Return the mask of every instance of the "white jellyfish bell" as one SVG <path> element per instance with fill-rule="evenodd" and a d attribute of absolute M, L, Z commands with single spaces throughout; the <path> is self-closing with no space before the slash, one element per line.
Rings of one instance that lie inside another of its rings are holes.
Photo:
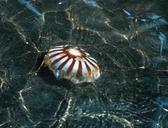
<path fill-rule="evenodd" d="M 100 77 L 100 70 L 96 60 L 90 56 L 91 55 L 81 48 L 73 46 L 67 45 L 63 45 L 59 46 L 54 47 L 56 48 L 49 49 L 47 53 L 44 58 L 44 62 L 54 74 L 56 78 L 62 78 L 67 79 L 71 81 L 75 84 L 77 84 L 85 82 L 93 82 Z"/>

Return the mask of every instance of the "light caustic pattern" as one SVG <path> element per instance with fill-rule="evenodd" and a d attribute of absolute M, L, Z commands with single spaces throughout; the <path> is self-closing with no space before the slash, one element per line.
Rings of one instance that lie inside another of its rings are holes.
<path fill-rule="evenodd" d="M 49 50 L 47 54 L 45 55 L 45 59 L 44 61 L 49 67 L 57 78 L 64 78 L 70 80 L 74 83 L 76 84 L 86 82 L 93 82 L 100 77 L 100 70 L 96 60 L 93 58 L 84 50 L 78 47 L 71 46 L 67 45 L 61 46 L 57 46 L 54 48 Z"/>
<path fill-rule="evenodd" d="M 167 128 L 168 106 L 168 101 L 167 99 L 168 91 L 167 87 L 168 83 L 167 72 L 168 58 L 168 34 L 167 29 L 168 23 L 166 17 L 167 1 L 147 1 L 143 0 L 139 1 L 104 0 L 6 0 L 0 0 L 0 77 L 0 127 L 48 127 L 52 128 L 57 127 L 77 128 L 84 127 L 90 128 L 95 127 L 99 128 L 110 127 L 126 127 L 130 128 L 139 127 L 146 127 L 153 128 L 160 127 Z M 45 57 L 45 63 L 53 73 L 51 74 L 46 70 L 35 76 L 32 70 L 36 63 L 39 53 L 45 52 L 49 49 Z M 91 82 L 95 83 L 84 83 L 68 90 L 63 86 L 68 82 L 54 81 L 53 75 L 54 73 L 57 78 L 66 78 L 74 83 Z M 66 46 L 67 43 L 79 47 Z M 89 56 L 81 47 L 90 53 Z M 97 61 L 90 57 L 91 54 Z"/>

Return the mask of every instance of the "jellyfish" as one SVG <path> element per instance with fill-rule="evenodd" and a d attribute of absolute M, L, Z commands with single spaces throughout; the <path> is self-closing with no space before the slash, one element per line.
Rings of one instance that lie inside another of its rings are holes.
<path fill-rule="evenodd" d="M 72 83 L 77 84 L 87 82 L 93 82 L 99 78 L 100 76 L 100 69 L 98 65 L 96 60 L 92 57 L 91 57 L 89 53 L 88 53 L 83 49 L 79 47 L 68 45 L 62 45 L 49 49 L 44 58 L 44 62 L 49 68 L 52 71 L 56 78 L 61 79 L 66 79 L 71 81 Z"/>

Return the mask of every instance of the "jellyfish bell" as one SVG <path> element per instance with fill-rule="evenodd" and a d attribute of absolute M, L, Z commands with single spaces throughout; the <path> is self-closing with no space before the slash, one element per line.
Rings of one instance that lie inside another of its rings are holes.
<path fill-rule="evenodd" d="M 75 46 L 67 45 L 60 45 L 62 46 L 57 46 L 53 48 L 48 50 L 47 54 L 45 55 L 44 62 L 49 68 L 52 71 L 56 78 L 63 79 L 67 79 L 76 84 L 87 82 L 93 82 L 100 77 L 100 70 L 96 60 L 92 57 L 91 57 L 89 53 L 88 53 L 83 49 Z"/>

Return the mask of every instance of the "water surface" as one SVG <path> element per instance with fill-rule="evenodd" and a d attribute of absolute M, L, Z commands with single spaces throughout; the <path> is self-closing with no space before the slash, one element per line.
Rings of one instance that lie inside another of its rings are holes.
<path fill-rule="evenodd" d="M 154 0 L 147 1 L 143 0 L 1 0 L 0 3 L 0 128 L 87 128 L 168 128 L 168 122 L 168 54 L 168 2 L 165 0 L 160 1 Z M 69 44 L 81 47 L 91 54 L 99 63 L 101 70 L 101 77 L 94 83 L 85 83 L 81 85 L 74 85 L 68 81 L 60 80 L 55 79 L 52 73 L 45 66 L 35 75 L 34 70 L 40 64 L 46 51 L 55 46 L 64 44 Z"/>

